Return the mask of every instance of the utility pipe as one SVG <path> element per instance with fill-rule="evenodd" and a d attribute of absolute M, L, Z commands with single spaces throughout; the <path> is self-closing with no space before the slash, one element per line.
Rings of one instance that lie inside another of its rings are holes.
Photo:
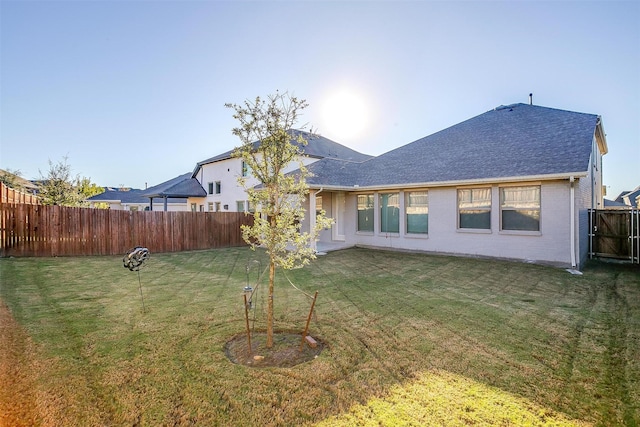
<path fill-rule="evenodd" d="M 576 233 L 575 226 L 575 180 L 574 176 L 570 176 L 570 214 L 571 218 L 570 222 L 571 226 L 571 233 L 570 231 L 571 239 L 570 249 L 571 251 L 571 264 L 572 268 L 576 268 L 575 240 Z"/>

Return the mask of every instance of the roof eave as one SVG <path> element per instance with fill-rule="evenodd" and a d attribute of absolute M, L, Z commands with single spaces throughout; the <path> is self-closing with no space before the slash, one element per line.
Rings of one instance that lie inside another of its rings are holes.
<path fill-rule="evenodd" d="M 189 198 L 202 197 L 206 197 L 206 193 L 205 195 L 183 194 L 177 194 L 173 193 L 169 194 L 161 193 L 155 193 L 157 194 L 152 194 L 146 195 L 143 197 L 152 198 Z"/>
<path fill-rule="evenodd" d="M 485 178 L 461 180 L 439 181 L 410 183 L 369 186 L 361 186 L 357 185 L 351 186 L 341 186 L 313 184 L 308 185 L 310 189 L 319 189 L 339 191 L 368 191 L 416 188 L 423 188 L 446 187 L 491 184 L 513 183 L 522 182 L 567 180 L 572 177 L 577 178 L 582 178 L 587 176 L 587 171 L 581 171 L 577 172 L 571 172 L 554 174 L 519 176 L 501 177 Z"/>
<path fill-rule="evenodd" d="M 93 203 L 122 203 L 122 200 L 120 199 L 85 199 L 86 202 Z"/>
<path fill-rule="evenodd" d="M 598 116 L 596 125 L 595 136 L 600 150 L 603 156 L 608 153 L 608 145 L 606 141 L 606 136 L 603 125 L 602 121 L 601 116 Z"/>

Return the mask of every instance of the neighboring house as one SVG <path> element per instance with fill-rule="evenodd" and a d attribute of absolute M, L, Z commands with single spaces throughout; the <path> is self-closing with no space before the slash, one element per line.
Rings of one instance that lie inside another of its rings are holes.
<path fill-rule="evenodd" d="M 142 211 L 186 211 L 190 210 L 187 200 L 188 195 L 184 195 L 185 188 L 189 187 L 190 173 L 185 174 L 144 190 L 125 188 L 117 188 L 105 187 L 105 191 L 102 193 L 87 199 L 91 207 L 100 207 L 101 204 L 107 204 L 109 209 L 119 210 Z M 191 186 L 192 190 L 187 194 L 201 194 Z M 154 199 L 160 199 L 160 203 L 153 204 Z M 172 194 L 167 194 L 168 190 Z M 201 187 L 199 191 L 203 191 Z"/>
<path fill-rule="evenodd" d="M 148 199 L 142 195 L 142 190 L 138 189 L 104 187 L 104 192 L 86 199 L 90 207 L 92 208 L 108 206 L 108 209 L 117 210 L 141 211 L 148 207 Z"/>
<path fill-rule="evenodd" d="M 604 209 L 630 209 L 630 206 L 624 203 L 613 200 L 610 200 L 605 198 L 604 201 Z"/>
<path fill-rule="evenodd" d="M 247 185 L 252 186 L 260 184 L 252 175 L 242 160 L 232 156 L 233 149 L 214 157 L 198 162 L 190 177 L 189 183 L 195 188 L 195 180 L 204 192 L 199 196 L 195 195 L 189 196 L 188 202 L 192 210 L 212 212 L 245 212 L 253 210 L 248 202 L 246 192 L 238 183 L 238 177 L 242 176 L 247 177 Z M 291 130 L 292 138 L 300 134 L 307 140 L 307 144 L 300 147 L 303 153 L 300 159 L 304 165 L 309 165 L 322 159 L 338 159 L 346 163 L 360 162 L 370 159 L 371 156 L 360 153 L 324 137 L 297 130 Z M 298 162 L 292 162 L 287 172 L 298 168 Z"/>
<path fill-rule="evenodd" d="M 146 199 L 148 206 L 147 210 L 156 211 L 195 211 L 195 209 L 187 203 L 188 197 L 200 197 L 204 195 L 204 191 L 197 181 L 192 179 L 189 172 L 142 191 L 142 194 Z M 161 205 L 154 204 L 154 199 L 160 199 Z"/>
<path fill-rule="evenodd" d="M 623 191 L 614 201 L 628 208 L 639 208 L 638 202 L 640 201 L 640 185 L 633 190 L 629 191 Z"/>
<path fill-rule="evenodd" d="M 356 245 L 474 256 L 514 259 L 580 268 L 588 256 L 588 208 L 604 208 L 602 173 L 602 157 L 609 150 L 600 116 L 524 104 L 499 107 L 446 129 L 361 163 L 348 162 L 334 158 L 325 158 L 308 166 L 314 176 L 307 180 L 311 190 L 307 205 L 308 213 L 321 207 L 336 221 L 332 228 L 321 235 L 319 242 L 341 242 L 346 246 Z M 305 219 L 305 229 L 312 225 L 315 215 Z"/>
<path fill-rule="evenodd" d="M 15 190 L 21 191 L 27 194 L 37 195 L 39 189 L 36 181 L 32 181 L 25 179 L 20 176 L 13 173 L 0 168 L 0 177 L 6 176 L 5 184 L 14 189 Z"/>

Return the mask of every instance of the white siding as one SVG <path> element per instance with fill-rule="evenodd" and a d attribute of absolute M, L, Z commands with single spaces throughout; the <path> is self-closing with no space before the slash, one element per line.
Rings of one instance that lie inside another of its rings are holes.
<path fill-rule="evenodd" d="M 577 256 L 578 267 L 582 268 L 588 257 L 590 239 L 589 218 L 588 209 L 603 209 L 604 203 L 602 168 L 602 155 L 594 138 L 592 155 L 589 164 L 588 175 L 577 182 L 575 201 L 576 219 L 578 226 L 576 241 Z"/>
<path fill-rule="evenodd" d="M 188 207 L 192 203 L 197 203 L 198 207 L 203 203 L 205 211 L 208 211 L 208 204 L 219 202 L 222 211 L 234 212 L 237 211 L 237 201 L 247 200 L 247 196 L 246 192 L 238 183 L 238 178 L 242 173 L 242 160 L 237 158 L 233 158 L 203 165 L 198 172 L 195 178 L 199 181 L 202 186 L 207 193 L 206 198 L 190 198 L 187 204 Z M 257 180 L 251 176 L 247 176 L 247 186 L 254 186 L 258 184 Z M 299 168 L 298 162 L 292 162 L 284 172 L 288 172 Z M 306 158 L 302 158 L 305 165 L 315 162 L 318 159 Z M 215 194 L 215 183 L 220 181 L 221 189 L 220 194 Z M 214 183 L 214 189 L 213 194 L 209 194 L 209 183 Z"/>
<path fill-rule="evenodd" d="M 167 211 L 190 211 L 190 203 L 179 203 L 171 202 L 170 198 L 167 204 Z M 160 198 L 153 198 L 153 211 L 164 211 L 164 199 Z M 146 204 L 144 208 L 149 207 L 149 204 Z"/>
<path fill-rule="evenodd" d="M 149 203 L 122 203 L 119 201 L 112 201 L 108 202 L 93 202 L 89 205 L 93 207 L 99 203 L 108 203 L 109 209 L 114 210 L 125 210 L 129 211 L 136 207 L 138 211 L 145 211 L 145 209 L 149 208 Z M 186 203 L 168 203 L 168 211 L 182 211 L 186 210 Z M 154 211 L 163 210 L 163 202 L 161 201 L 159 206 L 158 203 L 159 199 L 154 199 L 153 209 Z"/>
<path fill-rule="evenodd" d="M 576 258 L 579 268 L 583 267 L 588 258 L 590 239 L 589 233 L 590 233 L 588 209 L 600 209 L 604 208 L 603 176 L 602 165 L 602 158 L 603 156 L 595 136 L 594 137 L 587 176 L 577 181 L 575 189 L 575 205 L 577 229 L 576 238 Z"/>

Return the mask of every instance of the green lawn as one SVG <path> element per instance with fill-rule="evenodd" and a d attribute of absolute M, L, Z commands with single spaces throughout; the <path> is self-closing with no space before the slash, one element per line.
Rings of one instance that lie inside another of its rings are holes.
<path fill-rule="evenodd" d="M 242 287 L 255 284 L 260 269 L 266 266 L 265 254 L 241 248 L 153 255 L 140 274 L 146 310 L 143 314 L 137 274 L 122 267 L 121 257 L 0 259 L 0 298 L 29 336 L 23 348 L 33 347 L 33 355 L 17 355 L 30 386 L 34 417 L 43 425 L 182 425 L 267 426 L 320 425 L 324 426 L 515 425 L 640 425 L 640 269 L 627 266 L 592 264 L 581 277 L 556 268 L 519 263 L 357 249 L 328 253 L 304 268 L 287 272 L 289 279 L 306 294 L 320 291 L 309 333 L 327 345 L 316 360 L 290 368 L 250 368 L 230 363 L 223 350 L 226 341 L 245 329 Z M 303 331 L 311 301 L 278 271 L 275 297 L 277 329 Z M 256 330 L 265 329 L 266 286 L 263 282 L 255 294 L 256 307 L 250 314 Z"/>

